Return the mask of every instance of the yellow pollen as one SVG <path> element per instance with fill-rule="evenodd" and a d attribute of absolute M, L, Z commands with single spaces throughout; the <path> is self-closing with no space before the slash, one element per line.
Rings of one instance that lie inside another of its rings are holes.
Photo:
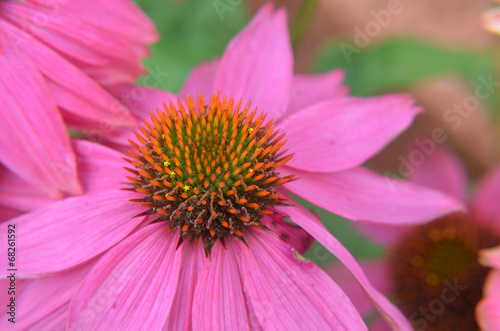
<path fill-rule="evenodd" d="M 170 162 L 166 161 L 162 163 L 164 164 L 163 165 L 166 167 L 170 166 Z"/>
<path fill-rule="evenodd" d="M 191 186 L 185 185 L 183 186 L 183 190 L 187 192 L 187 191 L 191 190 Z"/>

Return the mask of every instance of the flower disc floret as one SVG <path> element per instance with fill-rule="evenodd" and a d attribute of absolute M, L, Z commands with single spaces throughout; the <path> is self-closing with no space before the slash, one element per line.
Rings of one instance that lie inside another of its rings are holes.
<path fill-rule="evenodd" d="M 484 284 L 488 269 L 478 262 L 479 253 L 482 249 L 495 246 L 500 243 L 500 238 L 497 233 L 475 222 L 470 215 L 463 213 L 454 213 L 424 225 L 416 227 L 409 231 L 400 243 L 393 251 L 389 259 L 390 273 L 395 285 L 395 299 L 411 317 L 417 330 L 422 322 L 426 321 L 429 330 L 479 330 L 474 314 L 474 308 L 481 298 Z M 427 315 L 426 309 L 431 309 L 439 314 Z"/>
<path fill-rule="evenodd" d="M 265 115 L 250 110 L 250 105 L 242 106 L 242 101 L 234 102 L 233 98 L 221 98 L 216 94 L 207 105 L 201 95 L 195 100 L 187 95 L 185 104 L 180 100 L 175 104 L 164 105 L 164 111 L 158 110 L 136 135 L 139 143 L 131 142 L 136 151 L 128 153 L 134 158 L 130 162 L 136 169 L 126 168 L 136 176 L 129 177 L 134 190 L 146 196 L 135 200 L 148 208 L 147 214 L 154 214 L 158 217 L 154 222 L 166 221 L 170 230 L 177 228 L 181 229 L 181 239 L 192 237 L 197 241 L 201 238 L 208 251 L 219 238 L 222 242 L 230 234 L 242 240 L 246 226 L 264 227 L 262 219 L 265 214 L 272 214 L 272 206 L 286 204 L 286 200 L 276 190 L 280 185 L 292 180 L 293 176 L 281 177 L 276 169 L 292 158 L 279 150 L 285 145 L 284 134 L 279 134 L 272 121 L 266 121 Z"/>

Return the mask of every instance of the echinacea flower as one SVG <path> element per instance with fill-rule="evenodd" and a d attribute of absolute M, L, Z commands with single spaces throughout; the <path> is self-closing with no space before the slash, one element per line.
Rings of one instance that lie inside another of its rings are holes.
<path fill-rule="evenodd" d="M 147 45 L 158 37 L 152 24 L 130 0 L 117 0 L 100 2 L 60 1 L 51 2 L 35 0 L 22 1 L 0 1 L 0 67 L 2 71 L 0 82 L 0 160 L 10 170 L 44 191 L 53 198 L 62 198 L 64 193 L 81 194 L 81 187 L 76 176 L 76 165 L 66 127 L 89 130 L 111 131 L 116 127 L 131 127 L 136 123 L 127 111 L 104 87 L 112 84 L 131 83 L 144 71 L 140 60 L 147 54 Z"/>
<path fill-rule="evenodd" d="M 351 255 L 306 209 L 292 204 L 286 192 L 295 193 L 334 212 L 357 219 L 390 223 L 414 224 L 460 207 L 456 202 L 442 194 L 401 181 L 389 182 L 384 178 L 358 166 L 407 126 L 418 111 L 407 96 L 396 95 L 364 99 L 345 97 L 338 89 L 338 73 L 293 77 L 292 55 L 287 32 L 285 13 L 265 6 L 256 17 L 229 45 L 221 60 L 195 69 L 182 91 L 192 95 L 168 101 L 146 120 L 133 142 L 129 155 L 129 175 L 125 175 L 123 153 L 87 142 L 89 160 L 95 160 L 103 174 L 87 177 L 85 182 L 98 190 L 82 196 L 67 198 L 11 220 L 7 224 L 18 224 L 18 271 L 21 277 L 57 276 L 98 259 L 72 297 L 67 325 L 70 330 L 249 329 L 308 329 L 365 330 L 366 326 L 341 289 L 317 266 L 303 258 L 305 230 L 345 263 L 392 326 L 407 331 L 410 325 L 394 307 L 372 287 Z M 63 299 L 55 298 L 57 308 L 68 304 Z"/>
<path fill-rule="evenodd" d="M 413 173 L 413 181 L 442 191 L 463 201 L 469 206 L 468 211 L 452 213 L 438 218 L 426 224 L 411 227 L 405 226 L 395 227 L 368 225 L 360 228 L 365 235 L 386 246 L 388 250 L 387 257 L 378 261 L 369 261 L 361 263 L 374 285 L 383 293 L 393 298 L 396 305 L 401 308 L 412 323 L 415 330 L 479 330 L 481 316 L 492 317 L 491 305 L 483 304 L 482 314 L 476 312 L 476 306 L 483 296 L 483 291 L 489 292 L 494 286 L 485 282 L 489 269 L 480 263 L 481 250 L 500 245 L 500 209 L 498 203 L 498 198 L 500 191 L 500 168 L 496 169 L 481 181 L 472 200 L 467 197 L 465 171 L 452 154 L 438 147 Z M 358 286 L 349 280 L 350 285 L 346 285 L 346 278 L 338 273 L 335 267 L 329 271 L 333 277 L 347 288 L 352 287 L 348 292 L 359 293 Z M 366 298 L 357 295 L 358 300 L 354 302 L 363 314 L 367 314 L 370 309 Z M 375 323 L 374 330 L 387 328 L 381 320 Z M 488 283 L 495 284 L 493 280 Z"/>

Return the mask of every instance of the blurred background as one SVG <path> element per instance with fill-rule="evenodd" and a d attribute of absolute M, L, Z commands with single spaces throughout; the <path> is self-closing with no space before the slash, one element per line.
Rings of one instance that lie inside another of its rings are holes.
<path fill-rule="evenodd" d="M 431 139 L 435 130 L 444 130 L 446 138 L 439 142 L 457 154 L 465 164 L 473 186 L 500 158 L 500 76 L 497 69 L 500 53 L 498 37 L 483 29 L 483 15 L 485 10 L 495 5 L 491 1 L 471 0 L 284 0 L 274 2 L 277 7 L 284 7 L 288 12 L 291 35 L 296 61 L 295 72 L 306 73 L 322 72 L 337 68 L 345 70 L 345 84 L 350 87 L 351 95 L 364 96 L 398 92 L 411 93 L 424 109 L 411 128 L 366 165 L 386 175 L 404 178 L 401 163 L 408 159 L 416 141 Z M 152 47 L 152 55 L 145 62 L 150 74 L 140 80 L 142 84 L 177 92 L 192 68 L 201 62 L 221 56 L 228 41 L 242 28 L 265 1 L 219 0 L 135 0 L 155 22 L 162 39 Z M 358 234 L 346 220 L 298 200 L 319 214 L 330 231 L 358 258 L 376 257 L 384 253 L 382 249 Z M 321 265 L 330 263 L 332 258 L 320 245 L 314 245 L 305 256 Z"/>

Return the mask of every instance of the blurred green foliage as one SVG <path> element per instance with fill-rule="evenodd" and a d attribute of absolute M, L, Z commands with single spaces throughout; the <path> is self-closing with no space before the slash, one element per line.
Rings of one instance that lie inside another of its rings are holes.
<path fill-rule="evenodd" d="M 474 86 L 478 77 L 493 73 L 494 67 L 494 61 L 490 54 L 477 52 L 454 50 L 416 40 L 397 38 L 363 48 L 358 48 L 358 52 L 346 55 L 346 43 L 337 40 L 324 47 L 319 56 L 316 67 L 320 72 L 335 68 L 343 68 L 346 73 L 346 82 L 351 88 L 352 94 L 364 96 L 404 90 L 422 81 L 441 75 L 450 74 L 460 76 Z"/>
<path fill-rule="evenodd" d="M 158 87 L 174 92 L 179 90 L 191 69 L 201 62 L 210 60 L 221 55 L 230 39 L 247 23 L 248 19 L 244 3 L 233 7 L 223 14 L 214 7 L 213 1 L 187 0 L 180 1 L 162 0 L 135 0 L 155 23 L 161 36 L 160 42 L 152 46 L 152 56 L 145 60 L 145 64 L 152 73 L 160 71 L 168 74 L 166 78 L 161 80 Z"/>

